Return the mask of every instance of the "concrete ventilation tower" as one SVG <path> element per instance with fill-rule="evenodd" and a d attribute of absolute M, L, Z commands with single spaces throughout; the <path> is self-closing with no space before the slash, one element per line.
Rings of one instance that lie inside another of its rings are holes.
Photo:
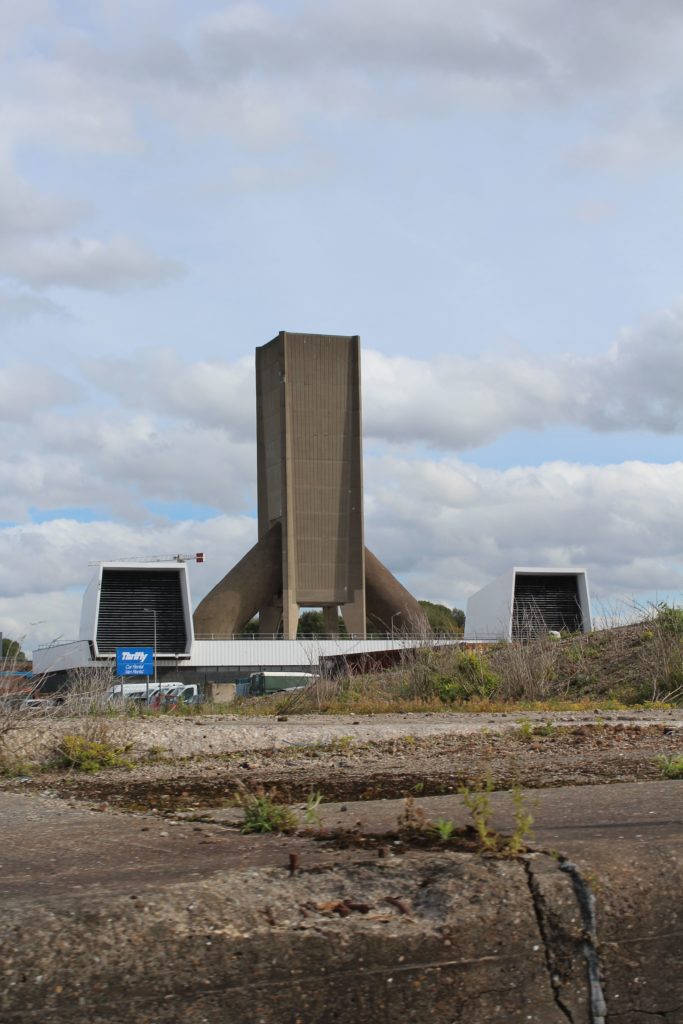
<path fill-rule="evenodd" d="M 261 634 L 275 634 L 281 626 L 284 639 L 295 639 L 300 607 L 322 607 L 327 632 L 336 633 L 340 608 L 348 632 L 364 638 L 367 616 L 375 629 L 386 632 L 427 633 L 428 623 L 420 605 L 364 545 L 360 373 L 360 337 L 280 332 L 273 341 L 256 349 L 257 436 L 259 541 L 201 602 L 193 615 L 196 636 L 238 634 L 258 611 Z"/>

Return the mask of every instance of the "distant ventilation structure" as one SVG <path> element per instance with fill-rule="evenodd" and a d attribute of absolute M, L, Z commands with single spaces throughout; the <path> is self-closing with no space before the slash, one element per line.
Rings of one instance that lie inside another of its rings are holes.
<path fill-rule="evenodd" d="M 550 632 L 590 632 L 592 627 L 587 573 L 585 569 L 532 567 L 515 567 L 470 597 L 467 607 L 465 630 L 465 640 L 526 640 Z"/>
<path fill-rule="evenodd" d="M 159 656 L 188 657 L 193 639 L 190 592 L 186 566 L 183 562 L 132 559 L 99 563 L 83 598 L 80 639 L 90 643 L 95 657 L 114 655 L 118 646 L 154 646 Z"/>
<path fill-rule="evenodd" d="M 349 634 L 366 636 L 366 619 L 376 631 L 388 633 L 427 633 L 428 624 L 421 606 L 364 545 L 360 369 L 360 337 L 281 332 L 273 341 L 256 349 L 258 517 L 259 541 L 199 604 L 193 616 L 196 637 L 223 636 L 239 633 L 257 612 L 261 634 L 281 633 L 285 639 L 295 639 L 300 607 L 322 607 L 327 633 L 337 633 L 339 609 Z"/>

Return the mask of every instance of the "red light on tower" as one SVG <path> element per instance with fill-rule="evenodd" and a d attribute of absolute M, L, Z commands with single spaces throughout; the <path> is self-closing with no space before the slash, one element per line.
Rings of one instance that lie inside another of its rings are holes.
<path fill-rule="evenodd" d="M 204 561 L 204 553 L 202 552 L 197 552 L 195 556 L 195 561 L 198 563 L 203 563 Z"/>

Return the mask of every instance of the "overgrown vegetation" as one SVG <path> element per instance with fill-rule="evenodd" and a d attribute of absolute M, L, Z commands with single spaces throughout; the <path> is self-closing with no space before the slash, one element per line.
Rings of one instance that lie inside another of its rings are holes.
<path fill-rule="evenodd" d="M 25 654 L 22 649 L 21 642 L 7 637 L 2 637 L 2 646 L 1 659 L 10 661 L 13 665 L 26 663 L 27 659 Z"/>
<path fill-rule="evenodd" d="M 262 790 L 255 793 L 243 793 L 239 800 L 244 812 L 244 820 L 240 831 L 245 834 L 258 833 L 287 833 L 295 831 L 297 827 L 297 819 L 290 807 L 279 803 Z"/>
<path fill-rule="evenodd" d="M 416 648 L 407 645 L 395 666 L 359 675 L 347 674 L 334 679 L 320 679 L 305 690 L 270 697 L 236 702 L 234 711 L 244 714 L 347 713 L 357 714 L 458 709 L 473 711 L 618 709 L 631 706 L 683 703 L 683 609 L 662 604 L 641 610 L 641 622 L 593 632 L 556 638 L 542 633 L 526 642 L 493 644 L 476 648 L 426 643 Z"/>
<path fill-rule="evenodd" d="M 490 779 L 487 783 L 474 787 L 460 787 L 459 792 L 470 814 L 483 851 L 501 856 L 517 856 L 527 850 L 527 839 L 532 838 L 531 827 L 533 823 L 533 817 L 524 804 L 523 794 L 519 788 L 515 787 L 512 792 L 513 804 L 514 829 L 510 835 L 504 835 L 492 828 L 490 822 L 491 814 L 490 797 L 493 787 Z"/>
<path fill-rule="evenodd" d="M 319 811 L 319 807 L 323 799 L 322 793 L 318 791 L 314 791 L 309 794 L 307 798 L 305 810 L 305 821 L 307 825 L 321 827 L 321 816 Z"/>
<path fill-rule="evenodd" d="M 0 660 L 0 774 L 16 774 L 18 765 L 17 746 L 20 746 L 20 735 L 30 723 L 30 713 L 28 705 L 33 701 L 39 691 L 41 680 L 33 678 L 29 673 L 21 643 L 9 638 L 3 638 L 2 645 L 3 656 Z"/>
<path fill-rule="evenodd" d="M 64 691 L 60 713 L 65 717 L 79 717 L 85 715 L 98 715 L 107 710 L 109 704 L 108 695 L 111 688 L 117 680 L 113 666 L 107 665 L 101 665 L 93 667 L 82 667 L 69 670 L 67 674 L 67 685 Z"/>
<path fill-rule="evenodd" d="M 132 762 L 125 757 L 128 747 L 119 745 L 113 742 L 103 728 L 87 735 L 79 734 L 65 734 L 56 746 L 55 766 L 90 773 L 112 768 L 132 768 Z"/>
<path fill-rule="evenodd" d="M 657 761 L 663 776 L 668 779 L 679 780 L 683 780 L 683 754 L 678 755 L 663 755 L 658 758 Z"/>
<path fill-rule="evenodd" d="M 470 787 L 463 786 L 458 791 L 472 819 L 472 826 L 477 836 L 481 852 L 498 857 L 515 857 L 527 851 L 528 842 L 532 837 L 531 827 L 533 823 L 533 817 L 525 805 L 522 791 L 516 786 L 512 791 L 514 827 L 511 834 L 504 834 L 492 828 L 490 796 L 493 791 L 491 779 Z M 424 837 L 433 837 L 445 844 L 458 838 L 454 822 L 448 819 L 429 820 L 423 808 L 416 804 L 413 795 L 405 797 L 403 810 L 398 820 L 398 833 L 407 842 Z"/>

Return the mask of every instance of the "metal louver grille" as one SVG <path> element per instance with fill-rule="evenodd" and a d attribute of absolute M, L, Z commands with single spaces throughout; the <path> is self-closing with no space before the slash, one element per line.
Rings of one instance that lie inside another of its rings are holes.
<path fill-rule="evenodd" d="M 180 573 L 171 569 L 103 569 L 102 575 L 96 638 L 99 654 L 114 654 L 117 647 L 154 646 L 154 616 L 147 609 L 156 610 L 157 653 L 162 654 L 182 654 L 186 651 L 187 638 Z"/>
<path fill-rule="evenodd" d="M 579 600 L 577 578 L 573 575 L 530 574 L 524 575 L 515 576 L 515 584 L 512 633 L 513 639 L 525 639 L 552 630 L 576 632 L 582 629 L 582 616 Z"/>

